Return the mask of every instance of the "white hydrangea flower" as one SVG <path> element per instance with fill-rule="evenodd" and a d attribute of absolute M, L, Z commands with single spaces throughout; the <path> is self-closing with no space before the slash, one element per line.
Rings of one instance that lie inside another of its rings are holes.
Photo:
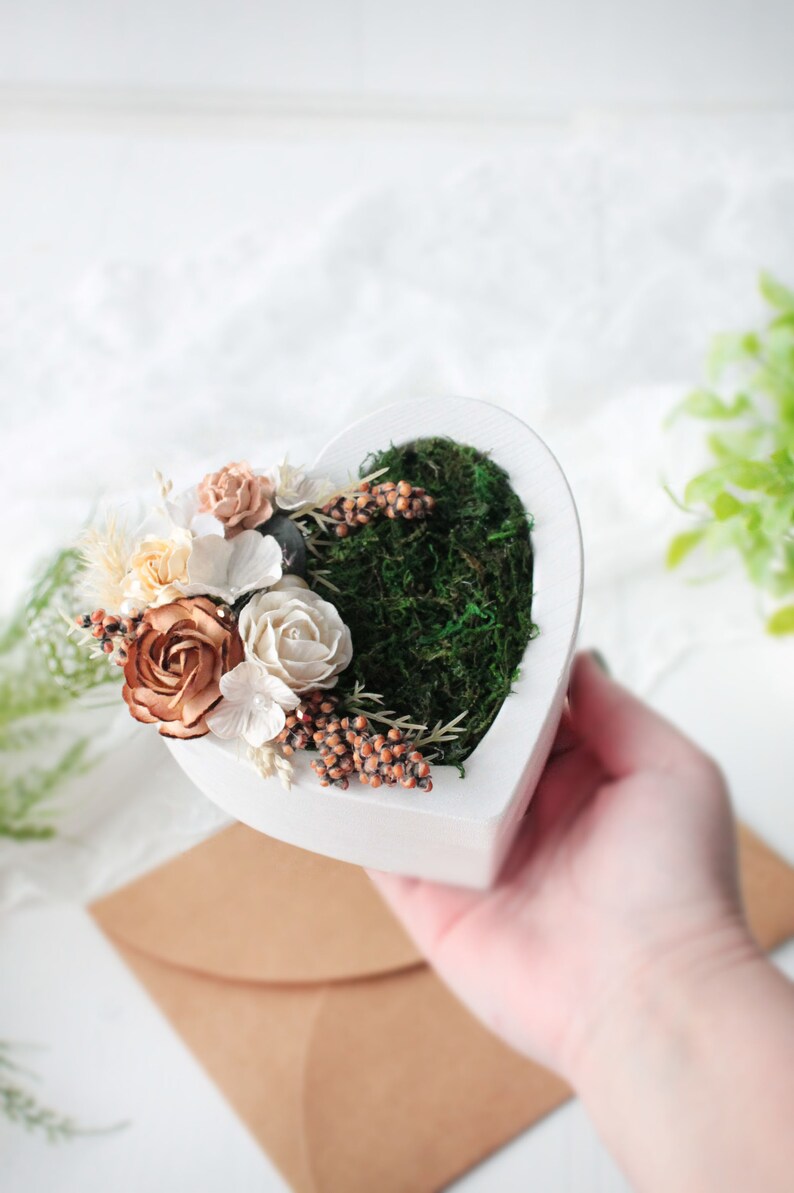
<path fill-rule="evenodd" d="M 253 591 L 270 587 L 282 577 L 282 549 L 272 536 L 264 536 L 255 530 L 245 530 L 231 540 L 218 535 L 206 535 L 194 540 L 188 564 L 188 577 L 180 586 L 182 593 L 189 595 L 208 595 L 233 603 L 242 596 Z"/>
<path fill-rule="evenodd" d="M 283 730 L 286 720 L 285 710 L 296 708 L 300 699 L 288 686 L 259 663 L 247 659 L 220 678 L 221 700 L 205 717 L 210 730 L 223 739 L 244 739 L 252 748 L 258 748 L 273 740 Z"/>

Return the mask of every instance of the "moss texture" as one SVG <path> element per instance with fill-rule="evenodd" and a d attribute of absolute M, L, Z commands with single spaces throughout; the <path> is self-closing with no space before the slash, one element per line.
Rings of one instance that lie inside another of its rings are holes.
<path fill-rule="evenodd" d="M 429 438 L 374 454 L 361 465 L 362 476 L 384 467 L 388 470 L 379 480 L 404 480 L 424 488 L 438 500 L 435 512 L 424 522 L 378 517 L 357 533 L 334 542 L 327 555 L 328 578 L 341 592 L 333 598 L 352 633 L 355 659 L 340 679 L 338 692 L 344 699 L 356 681 L 384 696 L 385 706 L 431 727 L 439 720 L 447 722 L 468 708 L 464 732 L 453 742 L 437 748 L 442 761 L 455 765 L 462 763 L 482 739 L 509 693 L 528 641 L 536 632 L 532 619 L 532 570 L 531 523 L 504 470 L 476 449 L 442 438 Z"/>

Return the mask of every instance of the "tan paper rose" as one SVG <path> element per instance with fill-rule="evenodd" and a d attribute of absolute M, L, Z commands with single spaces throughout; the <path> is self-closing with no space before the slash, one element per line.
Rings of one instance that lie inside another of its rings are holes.
<path fill-rule="evenodd" d="M 271 518 L 273 511 L 272 501 L 274 494 L 272 480 L 264 476 L 256 476 L 246 462 L 230 464 L 216 472 L 207 474 L 197 487 L 201 511 L 210 513 L 223 523 L 225 536 L 230 539 L 245 529 L 254 529 Z"/>
<path fill-rule="evenodd" d="M 159 733 L 167 737 L 188 738 L 202 736 L 209 732 L 204 716 L 221 699 L 220 678 L 244 660 L 243 644 L 236 626 L 230 623 L 228 612 L 224 618 L 212 601 L 205 597 L 183 598 L 168 604 L 145 611 L 137 639 L 131 644 L 124 668 L 125 683 L 122 693 L 133 717 L 144 723 L 160 723 Z"/>

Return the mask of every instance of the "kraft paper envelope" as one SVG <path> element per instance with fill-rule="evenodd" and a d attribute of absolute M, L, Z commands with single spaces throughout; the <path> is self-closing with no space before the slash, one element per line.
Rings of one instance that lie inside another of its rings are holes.
<path fill-rule="evenodd" d="M 360 869 L 282 844 L 237 824 L 92 906 L 94 917 L 297 1193 L 423 1193 L 438 1189 L 564 1101 L 570 1092 L 560 1079 L 513 1053 L 479 1025 L 430 971 Z M 769 949 L 794 933 L 794 870 L 745 829 L 741 832 L 741 862 L 750 923 L 761 944 Z"/>

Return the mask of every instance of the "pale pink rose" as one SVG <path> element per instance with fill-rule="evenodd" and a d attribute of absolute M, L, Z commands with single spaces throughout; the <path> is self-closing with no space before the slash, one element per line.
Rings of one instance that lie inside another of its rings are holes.
<path fill-rule="evenodd" d="M 254 529 L 269 520 L 273 513 L 272 499 L 274 494 L 272 481 L 268 477 L 255 475 L 246 462 L 230 464 L 214 473 L 207 474 L 199 484 L 198 491 L 201 512 L 209 512 L 224 525 L 224 533 L 227 538 L 232 538 L 244 530 Z"/>

